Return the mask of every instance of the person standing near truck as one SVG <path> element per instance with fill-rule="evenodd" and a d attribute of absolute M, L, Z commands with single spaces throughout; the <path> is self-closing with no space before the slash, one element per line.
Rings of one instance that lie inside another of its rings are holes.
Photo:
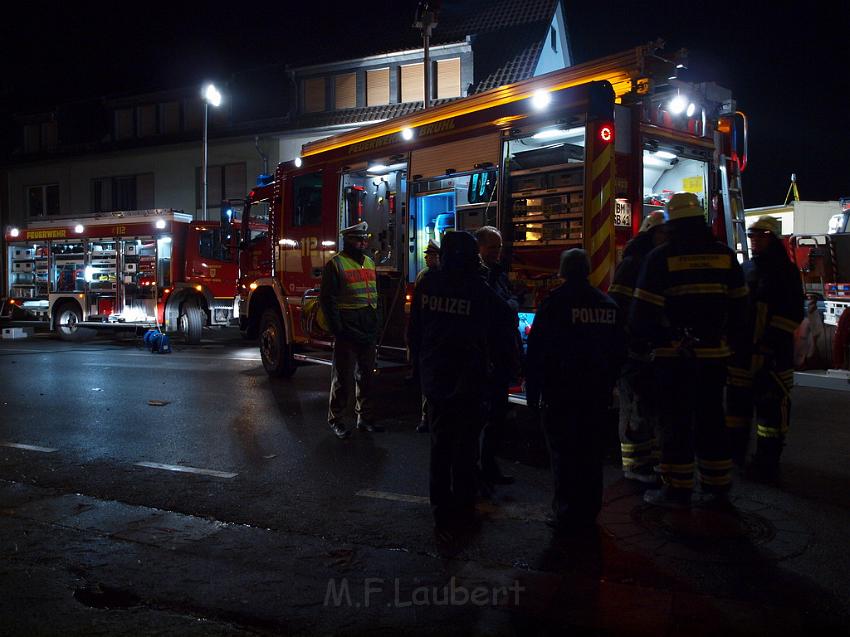
<path fill-rule="evenodd" d="M 478 273 L 478 259 L 475 239 L 467 232 L 448 232 L 443 238 L 440 253 L 441 268 L 424 276 L 416 289 L 411 309 L 410 326 L 410 349 L 419 366 L 422 391 L 428 402 L 431 442 L 429 490 L 438 539 L 447 540 L 475 521 L 476 473 L 477 442 L 484 416 L 482 407 L 487 390 L 487 379 L 493 368 L 499 372 L 510 366 L 512 359 L 509 345 L 513 322 L 510 309 L 486 284 Z"/>
<path fill-rule="evenodd" d="M 369 242 L 368 226 L 365 221 L 343 229 L 340 233 L 343 238 L 343 250 L 328 261 L 324 268 L 319 299 L 330 329 L 335 338 L 328 416 L 329 427 L 338 438 L 346 438 L 350 433 L 343 423 L 343 416 L 353 389 L 355 396 L 356 427 L 359 431 L 380 432 L 384 430 L 382 426 L 375 424 L 372 404 L 371 385 L 375 362 L 380 321 L 375 264 L 365 251 Z"/>
<path fill-rule="evenodd" d="M 654 469 L 658 461 L 656 427 L 658 418 L 656 390 L 649 361 L 646 357 L 630 351 L 617 384 L 620 404 L 619 417 L 619 431 L 623 474 L 626 479 L 655 485 L 658 479 Z M 624 317 L 628 317 L 638 276 L 646 256 L 656 247 L 666 242 L 667 232 L 662 211 L 653 211 L 643 219 L 639 232 L 625 247 L 622 260 L 616 271 L 608 293 L 618 304 Z"/>
<path fill-rule="evenodd" d="M 803 320 L 804 298 L 799 273 L 790 260 L 781 241 L 781 221 L 771 216 L 762 216 L 747 230 L 753 258 L 743 265 L 750 300 L 747 327 L 747 348 L 736 353 L 729 367 L 726 422 L 733 448 L 733 459 L 743 467 L 749 443 L 752 420 L 755 411 L 757 444 L 750 468 L 749 476 L 771 482 L 778 477 L 779 461 L 789 424 L 794 365 L 794 332 Z"/>

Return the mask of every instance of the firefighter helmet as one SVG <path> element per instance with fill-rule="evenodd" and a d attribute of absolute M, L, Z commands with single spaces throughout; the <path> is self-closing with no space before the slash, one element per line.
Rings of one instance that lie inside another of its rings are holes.
<path fill-rule="evenodd" d="M 646 232 L 659 225 L 663 224 L 665 221 L 665 216 L 663 212 L 658 210 L 649 213 L 643 220 L 640 227 L 639 232 L 642 233 Z"/>
<path fill-rule="evenodd" d="M 767 215 L 763 215 L 747 229 L 748 233 L 753 232 L 770 232 L 776 237 L 781 236 L 781 219 Z"/>
<path fill-rule="evenodd" d="M 666 205 L 665 214 L 666 221 L 669 222 L 687 218 L 704 218 L 704 209 L 699 200 L 696 194 L 687 192 L 679 192 L 674 194 Z"/>

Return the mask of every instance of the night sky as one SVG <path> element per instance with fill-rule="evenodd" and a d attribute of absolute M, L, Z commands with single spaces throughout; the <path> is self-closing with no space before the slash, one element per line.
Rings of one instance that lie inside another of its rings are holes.
<path fill-rule="evenodd" d="M 850 94 L 846 79 L 850 58 L 850 2 L 742 2 L 732 8 L 729 3 L 638 1 L 565 2 L 573 55 L 580 62 L 661 38 L 667 42 L 667 54 L 685 46 L 691 53 L 687 80 L 713 80 L 731 89 L 750 120 L 750 164 L 744 175 L 745 203 L 749 207 L 782 203 L 792 172 L 796 172 L 802 199 L 827 200 L 850 194 Z M 380 50 L 381 37 L 394 22 L 387 17 L 412 13 L 415 1 L 362 1 L 190 3 L 149 1 L 140 4 L 93 2 L 36 2 L 5 16 L 0 28 L 0 116 L 40 109 L 77 99 L 196 85 L 207 79 L 225 79 L 234 72 L 305 59 L 317 44 L 314 34 L 318 28 L 328 35 L 319 45 L 323 53 L 341 52 L 350 38 L 368 38 Z"/>

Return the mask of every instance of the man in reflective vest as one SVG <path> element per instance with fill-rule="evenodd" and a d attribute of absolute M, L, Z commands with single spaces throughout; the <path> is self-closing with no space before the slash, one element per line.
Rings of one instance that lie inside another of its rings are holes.
<path fill-rule="evenodd" d="M 371 384 L 375 361 L 380 321 L 375 264 L 365 252 L 369 241 L 368 227 L 365 221 L 341 230 L 344 248 L 325 265 L 321 284 L 320 301 L 330 329 L 335 338 L 328 418 L 331 430 L 339 438 L 346 438 L 350 433 L 343 423 L 343 415 L 354 388 L 356 424 L 358 430 L 369 432 L 382 432 L 384 428 L 374 423 L 371 398 Z"/>
<path fill-rule="evenodd" d="M 790 393 L 793 383 L 794 332 L 803 319 L 804 297 L 798 270 L 791 262 L 780 240 L 782 222 L 774 217 L 762 216 L 747 231 L 754 257 L 743 266 L 750 299 L 747 347 L 735 355 L 729 368 L 726 421 L 733 447 L 733 457 L 739 465 L 743 465 L 750 439 L 750 429 L 755 407 L 757 446 L 752 461 L 750 475 L 758 479 L 773 480 L 777 477 L 780 456 L 789 425 Z"/>
<path fill-rule="evenodd" d="M 662 393 L 659 409 L 659 426 L 662 437 L 660 471 L 664 487 L 644 493 L 644 500 L 650 504 L 678 508 L 690 506 L 694 482 L 695 455 L 705 503 L 724 505 L 731 482 L 732 463 L 725 425 L 723 402 L 727 362 L 732 349 L 741 348 L 747 292 L 741 267 L 733 251 L 715 240 L 705 222 L 703 205 L 694 193 L 675 193 L 667 204 L 666 216 L 669 233 L 668 242 L 652 251 L 646 259 L 636 286 L 630 324 L 634 350 L 651 353 L 655 380 Z"/>

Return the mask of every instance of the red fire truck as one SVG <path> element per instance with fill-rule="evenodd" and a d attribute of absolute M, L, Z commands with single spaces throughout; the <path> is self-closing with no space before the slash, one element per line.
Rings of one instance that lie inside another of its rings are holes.
<path fill-rule="evenodd" d="M 83 217 L 33 221 L 23 228 L 8 228 L 5 237 L 7 247 L 5 300 L 2 314 L 15 325 L 46 323 L 64 340 L 80 340 L 92 336 L 96 329 L 132 330 L 141 331 L 152 328 L 181 333 L 189 343 L 199 343 L 204 325 L 228 325 L 234 314 L 234 296 L 237 273 L 235 241 L 231 242 L 227 225 L 216 221 L 195 222 L 190 215 L 169 209 L 105 213 Z"/>
<path fill-rule="evenodd" d="M 743 205 L 740 195 L 740 173 L 745 164 L 745 119 L 735 108 L 730 92 L 712 83 L 693 85 L 674 79 L 678 64 L 657 55 L 657 46 L 652 45 L 559 71 L 305 145 L 300 158 L 278 165 L 272 182 L 254 190 L 246 201 L 244 223 L 268 218 L 269 233 L 258 234 L 245 227 L 241 244 L 239 294 L 240 327 L 251 336 L 259 336 L 263 364 L 270 375 L 290 375 L 297 360 L 327 362 L 329 357 L 315 354 L 332 343 L 311 325 L 311 311 L 325 262 L 340 248 L 338 229 L 363 220 L 368 221 L 385 321 L 379 344 L 380 357 L 405 359 L 404 326 L 413 283 L 424 262 L 423 248 L 449 230 L 473 230 L 484 225 L 498 226 L 504 235 L 505 258 L 513 284 L 527 291 L 520 319 L 529 324 L 540 299 L 556 284 L 560 251 L 580 245 L 592 256 L 592 283 L 606 289 L 610 281 L 620 249 L 635 232 L 645 214 L 662 207 L 674 191 L 696 192 L 717 232 L 744 254 Z"/>

